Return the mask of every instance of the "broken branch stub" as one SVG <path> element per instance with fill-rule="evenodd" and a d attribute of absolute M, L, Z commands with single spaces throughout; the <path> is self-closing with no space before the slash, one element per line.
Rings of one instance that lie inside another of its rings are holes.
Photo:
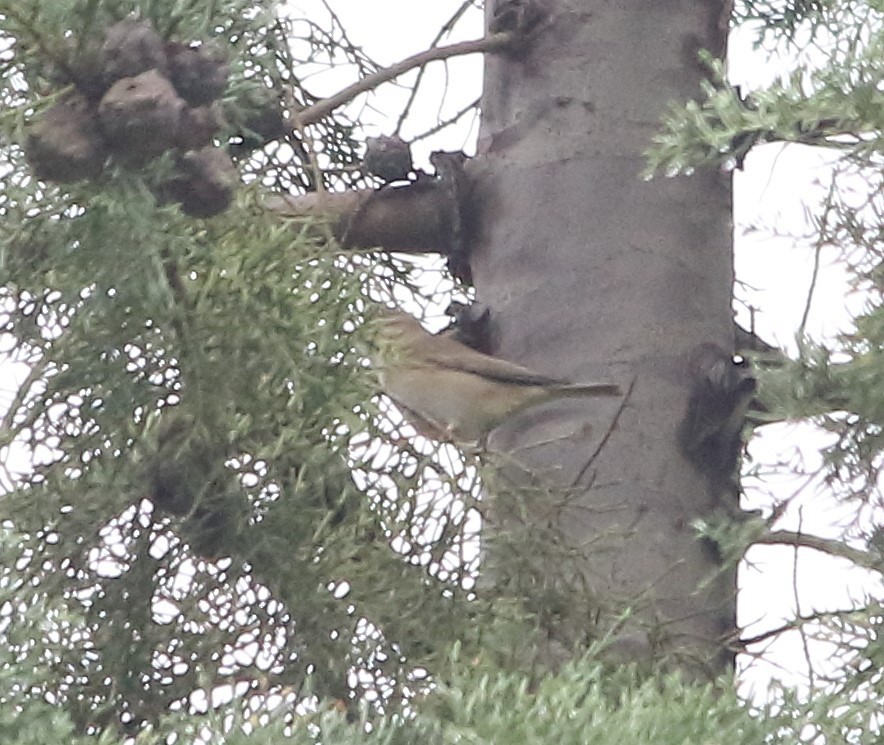
<path fill-rule="evenodd" d="M 449 254 L 452 233 L 450 195 L 437 181 L 427 179 L 415 182 L 406 186 L 339 193 L 316 193 L 299 196 L 274 195 L 266 199 L 262 205 L 267 209 L 287 217 L 313 218 L 331 226 L 331 232 L 344 249 L 380 249 L 393 252 Z"/>

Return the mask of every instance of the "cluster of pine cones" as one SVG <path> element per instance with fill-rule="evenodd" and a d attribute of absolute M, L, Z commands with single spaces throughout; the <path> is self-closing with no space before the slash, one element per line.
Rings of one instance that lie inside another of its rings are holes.
<path fill-rule="evenodd" d="M 128 18 L 107 28 L 101 46 L 69 55 L 57 72 L 60 85 L 73 85 L 74 90 L 45 111 L 28 129 L 24 152 L 38 179 L 65 183 L 96 178 L 111 162 L 133 170 L 168 151 L 175 152 L 175 175 L 160 187 L 157 195 L 160 200 L 178 202 L 185 214 L 203 218 L 222 213 L 229 204 L 239 175 L 226 149 L 213 145 L 213 139 L 225 124 L 218 101 L 226 88 L 230 69 L 222 50 L 212 43 L 194 44 L 164 41 L 150 23 Z"/>

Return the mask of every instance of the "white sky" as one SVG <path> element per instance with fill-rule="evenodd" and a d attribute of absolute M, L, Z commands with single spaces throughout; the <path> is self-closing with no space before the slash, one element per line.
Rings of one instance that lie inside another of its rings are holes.
<path fill-rule="evenodd" d="M 794 240 L 794 236 L 814 236 L 810 217 L 829 189 L 833 152 L 799 145 L 770 144 L 751 151 L 744 171 L 734 174 L 735 265 L 737 277 L 753 289 L 738 289 L 737 296 L 759 309 L 754 326 L 761 337 L 793 351 L 812 281 L 814 253 L 810 240 Z M 741 573 L 739 619 L 750 635 L 775 627 L 796 614 L 852 608 L 869 595 L 882 596 L 881 578 L 846 561 L 809 550 L 800 550 L 798 564 L 794 548 L 757 546 L 749 550 Z M 805 423 L 766 426 L 753 440 L 749 453 L 754 462 L 767 466 L 763 480 L 745 480 L 746 506 L 758 507 L 770 503 L 770 494 L 780 498 L 798 495 L 776 527 L 807 532 L 830 538 L 840 538 L 856 520 L 855 506 L 839 502 L 818 476 L 812 479 L 792 473 L 790 468 L 773 464 L 801 463 L 805 474 L 818 474 L 822 465 L 820 450 L 829 440 L 823 432 Z M 864 298 L 848 292 L 847 275 L 833 248 L 821 250 L 821 268 L 807 318 L 806 333 L 819 342 L 851 328 L 851 318 L 860 308 Z M 763 682 L 769 676 L 796 685 L 806 684 L 807 665 L 800 635 L 792 632 L 777 642 L 776 653 L 744 679 L 746 690 Z M 752 35 L 748 30 L 731 36 L 729 68 L 732 81 L 756 88 L 774 80 L 783 71 L 783 64 L 765 62 L 764 53 L 752 50 Z M 814 665 L 825 671 L 832 648 L 811 643 Z M 748 313 L 742 312 L 737 316 L 748 326 Z"/>

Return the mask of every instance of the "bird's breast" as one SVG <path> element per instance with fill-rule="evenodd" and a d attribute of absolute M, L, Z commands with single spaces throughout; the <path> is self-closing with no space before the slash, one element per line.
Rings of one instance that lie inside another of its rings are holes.
<path fill-rule="evenodd" d="M 397 366 L 381 372 L 381 382 L 384 392 L 397 403 L 419 415 L 461 442 L 478 442 L 513 410 L 525 404 L 528 399 L 543 396 L 542 388 L 508 385 L 467 372 L 431 366 Z"/>

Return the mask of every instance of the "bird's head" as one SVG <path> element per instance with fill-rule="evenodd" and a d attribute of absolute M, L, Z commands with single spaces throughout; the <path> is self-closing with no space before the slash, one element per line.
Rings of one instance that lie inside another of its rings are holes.
<path fill-rule="evenodd" d="M 417 319 L 401 310 L 385 308 L 368 322 L 370 330 L 374 332 L 373 343 L 376 352 L 372 356 L 374 363 L 381 367 L 400 363 L 400 360 L 409 356 L 411 350 L 426 333 Z"/>
<path fill-rule="evenodd" d="M 413 335 L 426 333 L 417 319 L 401 310 L 385 308 L 371 323 L 376 326 L 378 336 L 382 339 L 391 341 Z"/>

